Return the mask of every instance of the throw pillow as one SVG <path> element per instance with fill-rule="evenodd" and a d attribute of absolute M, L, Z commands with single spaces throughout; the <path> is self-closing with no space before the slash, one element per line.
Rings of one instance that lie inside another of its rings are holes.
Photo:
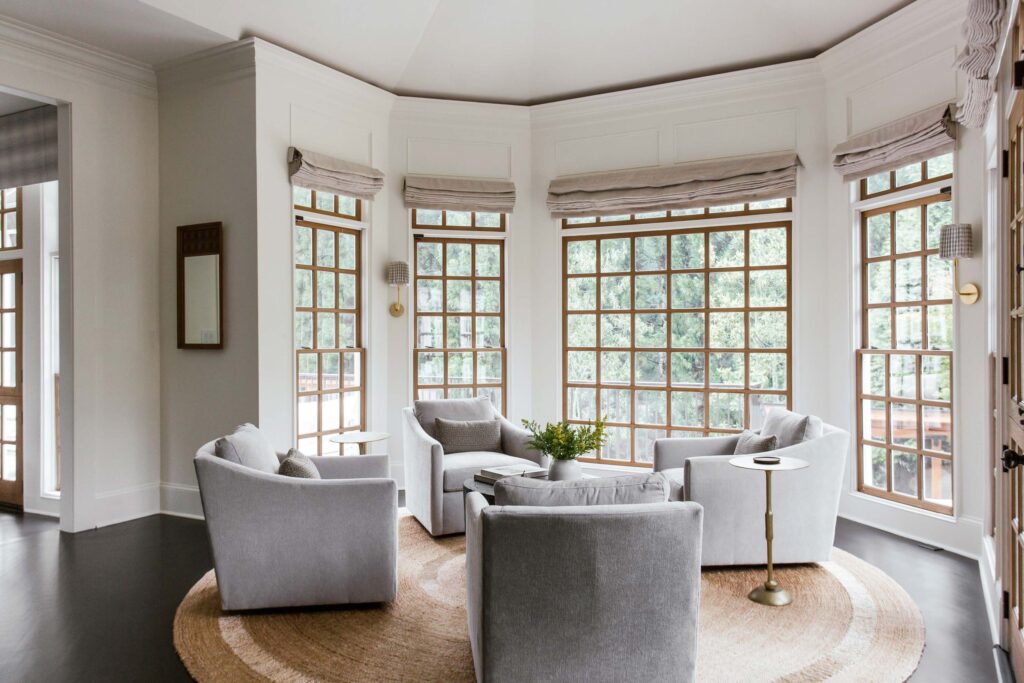
<path fill-rule="evenodd" d="M 292 477 L 312 479 L 320 479 L 322 478 L 313 460 L 294 448 L 289 450 L 286 458 L 281 462 L 278 474 Z"/>
<path fill-rule="evenodd" d="M 570 481 L 552 481 L 522 477 L 511 477 L 500 480 L 494 484 L 495 505 L 560 506 L 608 505 L 627 504 L 659 503 L 668 501 L 669 484 L 661 473 L 583 479 Z"/>
<path fill-rule="evenodd" d="M 435 420 L 439 418 L 464 421 L 479 421 L 493 419 L 495 412 L 488 396 L 482 396 L 476 398 L 460 399 L 415 400 L 413 413 L 426 433 L 433 438 L 437 438 L 435 431 Z"/>
<path fill-rule="evenodd" d="M 778 437 L 774 435 L 759 435 L 749 430 L 745 430 L 739 437 L 733 453 L 737 455 L 742 454 L 755 454 L 775 450 L 778 443 Z"/>
<path fill-rule="evenodd" d="M 440 418 L 435 418 L 435 437 L 441 444 L 446 454 L 475 451 L 501 452 L 501 422 L 497 419 L 466 421 L 451 420 Z"/>
<path fill-rule="evenodd" d="M 785 448 L 809 440 L 820 437 L 822 433 L 822 424 L 820 418 L 801 415 L 781 408 L 777 408 L 768 412 L 761 430 L 761 435 L 774 435 L 778 437 L 777 448 Z"/>
<path fill-rule="evenodd" d="M 269 441 L 258 428 L 249 423 L 238 426 L 233 433 L 218 440 L 215 444 L 215 454 L 226 460 L 262 471 L 276 474 L 280 464 L 275 450 Z"/>

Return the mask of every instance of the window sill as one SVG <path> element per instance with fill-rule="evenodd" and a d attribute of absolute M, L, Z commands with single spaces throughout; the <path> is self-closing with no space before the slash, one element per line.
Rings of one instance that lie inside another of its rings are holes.
<path fill-rule="evenodd" d="M 653 463 L 650 467 L 644 466 L 636 466 L 616 465 L 601 463 L 591 463 L 581 462 L 580 464 L 583 471 L 601 471 L 617 473 L 643 473 L 653 471 Z"/>
<path fill-rule="evenodd" d="M 954 514 L 944 514 L 906 504 L 901 503 L 858 491 L 852 491 L 847 493 L 852 497 L 861 500 L 869 501 L 889 508 L 930 518 L 952 524 L 957 524 L 958 520 L 954 509 Z"/>

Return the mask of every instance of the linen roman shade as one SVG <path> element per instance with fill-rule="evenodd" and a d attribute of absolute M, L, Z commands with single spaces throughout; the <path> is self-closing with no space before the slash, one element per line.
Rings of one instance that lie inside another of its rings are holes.
<path fill-rule="evenodd" d="M 57 107 L 50 105 L 45 105 L 24 111 L 0 117 L 0 188 L 18 187 L 55 180 L 58 176 L 58 138 Z"/>
<path fill-rule="evenodd" d="M 547 204 L 552 216 L 559 218 L 613 215 L 704 206 L 720 205 L 794 196 L 799 158 L 793 151 L 766 155 L 712 160 L 652 168 L 586 174 L 556 178 L 549 185 Z"/>
<path fill-rule="evenodd" d="M 479 179 L 421 175 L 407 175 L 405 181 L 404 199 L 407 208 L 507 213 L 513 209 L 516 198 L 515 184 L 511 181 L 494 179 Z"/>
<path fill-rule="evenodd" d="M 966 45 L 957 56 L 956 67 L 967 76 L 965 92 L 956 106 L 955 119 L 961 124 L 974 128 L 983 127 L 994 93 L 994 85 L 990 77 L 996 61 L 996 47 L 1006 7 L 1005 0 L 970 0 L 962 30 Z"/>
<path fill-rule="evenodd" d="M 956 135 L 956 124 L 952 118 L 952 105 L 942 104 L 856 136 L 837 146 L 833 151 L 834 156 L 833 167 L 842 174 L 845 181 L 852 181 L 900 166 L 921 161 L 952 150 Z"/>
<path fill-rule="evenodd" d="M 351 162 L 344 161 L 327 156 L 290 147 L 288 151 L 289 172 L 292 184 L 317 191 L 339 194 L 360 199 L 370 200 L 383 188 L 384 174 L 375 168 Z"/>

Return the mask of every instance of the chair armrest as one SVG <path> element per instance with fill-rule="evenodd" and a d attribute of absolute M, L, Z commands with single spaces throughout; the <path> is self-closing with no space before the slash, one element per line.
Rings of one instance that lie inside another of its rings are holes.
<path fill-rule="evenodd" d="M 377 478 L 390 478 L 389 456 L 381 454 L 379 455 L 321 456 L 312 458 L 323 479 L 354 479 Z"/>
<path fill-rule="evenodd" d="M 544 454 L 528 446 L 528 442 L 532 438 L 532 434 L 527 430 L 514 424 L 503 416 L 497 415 L 500 421 L 502 449 L 505 454 L 529 460 L 536 463 L 540 466 L 544 466 L 545 462 Z"/>
<path fill-rule="evenodd" d="M 431 527 L 428 531 L 440 530 L 443 525 L 443 465 L 444 451 L 440 443 L 425 432 L 411 409 L 407 407 L 403 409 L 404 469 L 407 508 L 421 521 L 430 520 Z"/>
<path fill-rule="evenodd" d="M 482 663 L 484 659 L 483 644 L 483 528 L 482 512 L 489 506 L 486 500 L 480 493 L 470 492 L 465 499 L 465 531 L 467 600 L 466 608 L 468 621 L 470 643 L 478 682 L 483 680 Z"/>
<path fill-rule="evenodd" d="M 685 463 L 688 458 L 699 456 L 707 456 L 728 455 L 733 453 L 738 439 L 738 435 L 703 438 L 674 438 L 656 439 L 654 449 L 654 464 L 653 468 L 655 472 L 667 469 L 684 467 Z"/>

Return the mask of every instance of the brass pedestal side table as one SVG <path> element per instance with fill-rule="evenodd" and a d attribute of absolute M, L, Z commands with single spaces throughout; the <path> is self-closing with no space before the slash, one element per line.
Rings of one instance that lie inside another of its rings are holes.
<path fill-rule="evenodd" d="M 792 597 L 787 591 L 781 588 L 774 578 L 773 553 L 772 473 L 776 471 L 786 471 L 802 469 L 810 465 L 804 460 L 788 457 L 779 457 L 777 463 L 768 464 L 755 462 L 755 458 L 765 457 L 768 453 L 756 456 L 743 456 L 730 459 L 730 464 L 741 469 L 758 470 L 765 472 L 766 498 L 765 525 L 765 535 L 767 546 L 767 578 L 764 584 L 752 590 L 748 595 L 751 600 L 760 604 L 772 606 L 784 606 L 792 603 Z"/>

